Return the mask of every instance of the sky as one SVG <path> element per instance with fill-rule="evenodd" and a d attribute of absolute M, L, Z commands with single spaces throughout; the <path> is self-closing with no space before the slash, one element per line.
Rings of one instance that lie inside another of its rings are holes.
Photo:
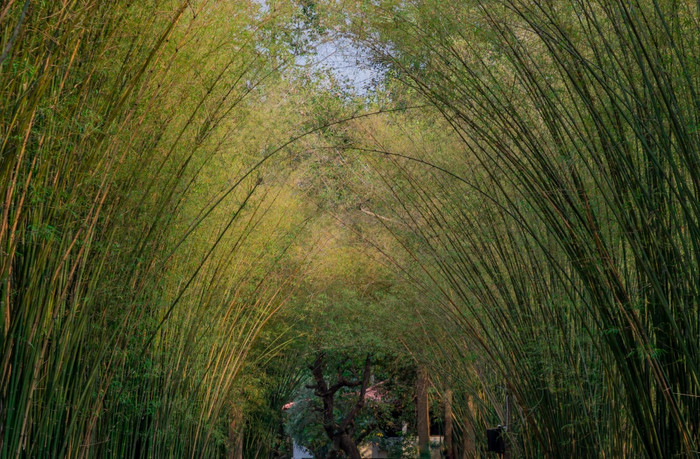
<path fill-rule="evenodd" d="M 346 92 L 355 95 L 366 95 L 371 92 L 374 85 L 382 79 L 383 73 L 379 67 L 371 65 L 370 53 L 353 43 L 351 39 L 331 30 L 326 33 L 319 41 L 313 44 L 311 54 L 304 54 L 296 58 L 295 66 L 302 71 L 306 69 L 311 73 L 321 73 L 326 72 L 330 73 Z M 259 5 L 262 13 L 268 12 L 269 7 L 266 0 L 252 0 Z"/>
<path fill-rule="evenodd" d="M 359 47 L 348 38 L 338 35 L 330 35 L 321 42 L 313 45 L 314 53 L 298 57 L 296 65 L 302 68 L 308 68 L 312 71 L 329 71 L 346 91 L 359 95 L 364 95 L 371 91 L 376 82 L 380 81 L 382 76 L 381 69 L 371 64 L 371 57 L 368 51 Z"/>

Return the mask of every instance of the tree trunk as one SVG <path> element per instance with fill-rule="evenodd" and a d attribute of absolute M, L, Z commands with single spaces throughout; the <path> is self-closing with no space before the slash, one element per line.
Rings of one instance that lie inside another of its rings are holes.
<path fill-rule="evenodd" d="M 339 443 L 340 449 L 346 454 L 348 458 L 353 459 L 361 459 L 361 457 L 358 448 L 353 439 L 349 434 L 345 434 L 340 436 Z"/>
<path fill-rule="evenodd" d="M 464 419 L 464 428 L 462 434 L 462 458 L 467 459 L 476 457 L 476 451 L 474 437 L 473 426 L 471 422 L 471 418 L 475 413 L 472 396 L 467 394 L 467 400 L 470 416 L 466 416 Z"/>
<path fill-rule="evenodd" d="M 453 442 L 453 422 L 452 405 L 453 391 L 449 389 L 445 392 L 444 401 L 444 405 L 445 447 L 446 455 L 447 459 L 456 459 Z"/>
<path fill-rule="evenodd" d="M 240 410 L 236 409 L 233 413 L 232 419 L 229 428 L 229 440 L 230 448 L 227 457 L 230 459 L 242 459 L 243 442 L 242 423 L 242 413 Z"/>
<path fill-rule="evenodd" d="M 418 371 L 416 387 L 416 405 L 417 427 L 418 444 L 420 457 L 430 457 L 429 407 L 428 396 L 429 381 L 427 372 L 424 367 L 419 367 Z"/>

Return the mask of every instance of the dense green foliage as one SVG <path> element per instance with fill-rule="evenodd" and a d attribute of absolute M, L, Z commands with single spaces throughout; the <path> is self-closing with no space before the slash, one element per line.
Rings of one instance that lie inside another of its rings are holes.
<path fill-rule="evenodd" d="M 435 403 L 451 392 L 459 453 L 467 457 L 484 455 L 484 428 L 506 423 L 512 457 L 690 457 L 700 452 L 700 226 L 700 10 L 690 1 L 375 0 L 371 1 L 50 1 L 6 0 L 0 9 L 0 457 L 153 457 L 280 456 L 289 453 L 288 432 L 326 448 L 316 419 L 304 407 L 315 403 L 303 390 L 314 355 L 387 357 L 373 370 L 408 413 L 412 370 L 429 368 Z M 318 43 L 332 47 L 341 40 L 361 49 L 378 76 L 370 90 L 352 91 L 352 77 L 311 64 Z M 366 423 L 382 417 L 382 405 L 368 403 L 359 419 Z M 296 398 L 296 411 L 286 413 L 281 407 Z"/>
<path fill-rule="evenodd" d="M 272 219 L 265 218 L 279 196 L 253 174 L 271 141 L 252 139 L 256 111 L 262 112 L 259 87 L 275 84 L 275 71 L 287 54 L 284 44 L 268 39 L 270 27 L 285 14 L 263 15 L 255 5 L 207 2 L 190 3 L 68 2 L 4 3 L 0 18 L 3 24 L 2 104 L 2 221 L 1 225 L 2 389 L 0 447 L 6 456 L 210 456 L 226 450 L 237 433 L 244 402 L 234 397 L 240 370 L 261 327 L 294 289 L 290 282 L 300 271 L 293 263 L 280 263 L 302 222 L 303 206 L 295 210 L 290 203 Z"/>
<path fill-rule="evenodd" d="M 481 354 L 480 364 L 462 371 L 486 375 L 486 379 L 503 382 L 516 399 L 519 412 L 511 433 L 514 446 L 526 456 L 591 457 L 604 450 L 608 455 L 662 457 L 697 454 L 699 433 L 698 360 L 700 345 L 698 303 L 698 153 L 698 10 L 687 2 L 516 2 L 417 2 L 408 6 L 384 1 L 375 16 L 358 12 L 361 32 L 401 80 L 432 104 L 460 138 L 460 149 L 449 156 L 414 149 L 411 160 L 398 158 L 406 184 L 400 188 L 391 183 L 419 240 L 413 252 L 428 250 L 432 257 L 425 268 L 435 274 L 434 287 L 445 286 L 443 302 L 466 336 L 448 359 L 470 350 Z M 427 160 L 432 166 L 421 171 L 407 163 Z M 375 142 L 363 148 L 396 153 Z"/>

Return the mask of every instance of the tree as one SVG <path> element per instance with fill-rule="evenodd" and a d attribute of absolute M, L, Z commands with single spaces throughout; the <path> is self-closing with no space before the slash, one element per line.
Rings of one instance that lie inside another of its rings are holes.
<path fill-rule="evenodd" d="M 313 362 L 309 366 L 309 383 L 299 390 L 298 394 L 288 411 L 287 431 L 297 442 L 310 450 L 317 457 L 333 457 L 339 453 L 351 458 L 362 443 L 370 442 L 388 451 L 390 457 L 403 457 L 414 452 L 407 450 L 404 435 L 414 419 L 414 407 L 413 400 L 416 372 L 413 362 L 406 357 L 376 349 L 351 350 L 327 349 L 315 353 Z"/>
<path fill-rule="evenodd" d="M 336 366 L 337 374 L 336 381 L 331 384 L 326 379 L 324 371 L 327 364 L 325 352 L 319 352 L 310 368 L 315 383 L 306 387 L 313 389 L 316 396 L 322 399 L 323 404 L 322 413 L 324 430 L 333 444 L 334 449 L 340 449 L 352 459 L 360 459 L 358 444 L 372 431 L 373 425 L 359 431 L 356 424 L 356 420 L 365 403 L 365 398 L 368 386 L 370 382 L 372 356 L 367 353 L 360 375 L 352 369 L 353 379 L 348 379 L 345 374 L 345 363 L 350 359 L 346 357 Z M 356 398 L 347 413 L 342 416 L 340 420 L 336 419 L 336 394 L 342 389 L 357 388 Z"/>

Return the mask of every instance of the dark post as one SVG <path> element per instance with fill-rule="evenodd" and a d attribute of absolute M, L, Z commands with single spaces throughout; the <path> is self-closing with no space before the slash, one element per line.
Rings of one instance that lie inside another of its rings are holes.
<path fill-rule="evenodd" d="M 430 442 L 429 431 L 430 424 L 429 419 L 429 406 L 428 397 L 429 381 L 427 371 L 424 367 L 420 366 L 418 369 L 416 388 L 416 405 L 417 427 L 418 444 L 420 457 L 430 457 L 430 451 L 429 446 Z"/>
<path fill-rule="evenodd" d="M 456 459 L 453 442 L 453 420 L 452 405 L 453 391 L 449 389 L 445 391 L 444 408 L 444 423 L 445 429 L 444 433 L 445 443 L 445 450 L 447 459 Z"/>
<path fill-rule="evenodd" d="M 508 433 L 510 429 L 510 411 L 511 407 L 510 402 L 510 392 L 506 387 L 506 409 L 505 428 L 503 434 L 504 435 L 505 451 L 503 455 L 503 459 L 511 459 L 510 449 L 510 444 L 509 440 Z"/>

